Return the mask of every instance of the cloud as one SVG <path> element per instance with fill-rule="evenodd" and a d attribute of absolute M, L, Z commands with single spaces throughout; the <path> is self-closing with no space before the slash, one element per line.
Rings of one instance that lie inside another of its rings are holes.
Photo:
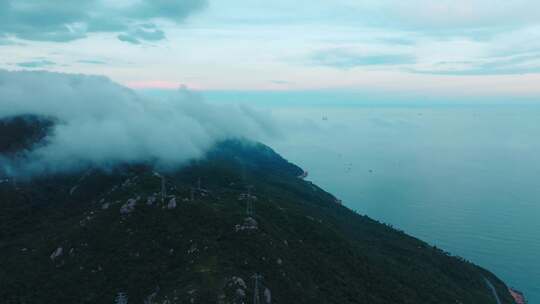
<path fill-rule="evenodd" d="M 409 68 L 408 71 L 415 73 L 425 74 L 446 75 L 459 75 L 463 76 L 470 75 L 506 75 L 523 74 L 540 73 L 540 53 L 531 53 L 502 56 L 495 56 L 483 58 L 475 58 L 465 61 L 441 61 L 427 66 L 415 68 Z"/>
<path fill-rule="evenodd" d="M 207 4 L 206 1 L 196 0 L 184 0 L 180 1 L 176 0 L 147 0 L 145 1 L 140 1 L 128 9 L 128 15 L 134 18 L 146 20 L 156 18 L 165 18 L 173 21 L 180 22 L 190 15 L 194 11 L 202 8 Z"/>
<path fill-rule="evenodd" d="M 33 40 L 64 41 L 74 40 L 85 36 L 78 26 L 78 22 L 87 18 L 85 12 L 92 9 L 91 1 L 77 1 L 79 2 L 65 0 L 55 1 L 19 1 L 7 0 L 0 3 L 0 33 L 7 35 L 12 35 L 20 39 Z"/>
<path fill-rule="evenodd" d="M 399 65 L 416 63 L 413 56 L 404 54 L 365 54 L 345 49 L 328 49 L 314 52 L 310 55 L 308 60 L 311 64 L 316 65 L 332 67 L 341 69 L 345 69 L 363 66 Z"/>
<path fill-rule="evenodd" d="M 162 167 L 178 166 L 191 159 L 199 157 L 217 141 L 233 137 L 245 137 L 257 140 L 273 137 L 280 133 L 270 116 L 247 107 L 235 106 L 215 106 L 207 104 L 197 95 L 183 88 L 162 98 L 143 96 L 104 77 L 96 76 L 24 71 L 14 72 L 0 70 L 0 119 L 26 114 L 31 114 L 55 118 L 58 122 L 46 140 L 47 144 L 36 148 L 25 155 L 24 160 L 0 163 L 1 170 L 15 174 L 67 171 L 89 165 L 106 167 L 121 163 L 150 162 Z"/>
<path fill-rule="evenodd" d="M 17 66 L 27 68 L 40 68 L 52 66 L 56 65 L 56 63 L 49 60 L 43 59 L 40 60 L 28 61 L 17 63 Z"/>
<path fill-rule="evenodd" d="M 77 60 L 78 63 L 90 64 L 97 65 L 102 65 L 107 64 L 107 62 L 102 60 L 88 59 Z"/>
<path fill-rule="evenodd" d="M 1 35 L 0 36 L 0 45 L 10 45 L 14 44 L 14 42 L 8 39 Z"/>
<path fill-rule="evenodd" d="M 283 80 L 271 80 L 270 82 L 274 84 L 281 85 L 295 84 L 294 83 L 294 82 Z"/>
<path fill-rule="evenodd" d="M 496 0 L 441 0 L 437 1 L 423 0 L 402 1 L 398 2 L 387 0 L 382 0 L 380 13 L 387 12 L 390 14 L 387 20 L 391 25 L 393 21 L 402 28 L 421 29 L 425 31 L 476 29 L 489 28 L 499 29 L 506 27 L 524 26 L 536 23 L 540 15 L 540 6 L 537 1 L 527 0 L 516 0 L 512 1 Z"/>
<path fill-rule="evenodd" d="M 386 37 L 384 38 L 380 38 L 379 41 L 385 44 L 394 45 L 410 46 L 416 44 L 416 42 L 415 40 L 410 38 L 396 37 Z"/>
<path fill-rule="evenodd" d="M 140 44 L 140 41 L 136 38 L 130 35 L 126 34 L 121 34 L 117 36 L 118 40 L 125 42 L 127 42 L 133 44 Z"/>
<path fill-rule="evenodd" d="M 165 35 L 163 31 L 153 28 L 142 27 L 134 30 L 128 33 L 118 35 L 118 39 L 122 41 L 128 42 L 134 44 L 140 44 L 141 40 L 148 41 L 157 41 L 165 39 Z"/>
<path fill-rule="evenodd" d="M 86 0 L 80 1 L 62 0 L 52 1 L 30 0 L 5 0 L 0 2 L 0 37 L 4 35 L 26 40 L 66 42 L 87 37 L 89 33 L 102 32 L 124 33 L 133 37 L 130 42 L 134 39 L 154 41 L 164 39 L 164 32 L 156 28 L 155 21 L 162 20 L 177 23 L 183 22 L 189 15 L 200 10 L 206 6 L 207 0 L 131 0 L 120 2 L 121 4 L 106 0 Z M 149 24 L 155 29 L 148 29 Z"/>
<path fill-rule="evenodd" d="M 540 18 L 540 3 L 535 0 L 411 0 L 404 1 L 394 0 L 335 0 L 331 1 L 319 0 L 297 0 L 293 6 L 289 0 L 275 0 L 262 6 L 258 1 L 249 2 L 237 0 L 214 0 L 211 5 L 224 12 L 222 17 L 231 22 L 253 25 L 282 24 L 296 24 L 320 22 L 350 26 L 364 26 L 419 31 L 436 34 L 452 32 L 457 33 L 466 30 L 476 30 L 490 28 L 500 29 L 504 28 L 526 26 L 537 23 Z M 232 10 L 242 13 L 232 14 Z"/>

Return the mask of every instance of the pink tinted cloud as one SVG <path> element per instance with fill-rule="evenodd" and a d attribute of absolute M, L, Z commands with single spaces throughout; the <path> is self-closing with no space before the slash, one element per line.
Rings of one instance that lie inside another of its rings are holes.
<path fill-rule="evenodd" d="M 151 80 L 147 81 L 136 81 L 126 82 L 125 85 L 131 88 L 136 89 L 177 89 L 185 85 L 183 84 L 178 82 L 161 80 Z"/>

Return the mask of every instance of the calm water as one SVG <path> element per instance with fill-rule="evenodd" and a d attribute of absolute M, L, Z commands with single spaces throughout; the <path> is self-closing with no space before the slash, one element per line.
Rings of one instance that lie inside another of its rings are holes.
<path fill-rule="evenodd" d="M 272 108 L 273 113 L 287 132 L 288 136 L 270 143 L 278 152 L 309 171 L 309 178 L 342 199 L 351 208 L 404 230 L 413 235 L 463 257 L 491 270 L 509 284 L 525 292 L 531 303 L 540 303 L 540 107 L 525 107 L 479 106 L 475 107 L 422 107 L 406 108 L 378 107 L 306 107 Z"/>

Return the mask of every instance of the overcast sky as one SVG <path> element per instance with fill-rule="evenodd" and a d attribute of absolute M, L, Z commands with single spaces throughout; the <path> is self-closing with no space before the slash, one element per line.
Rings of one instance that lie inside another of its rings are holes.
<path fill-rule="evenodd" d="M 540 2 L 536 0 L 368 0 L 364 1 L 342 0 L 276 0 L 270 1 L 240 0 L 56 0 L 1 0 L 0 5 L 0 69 L 15 70 L 27 69 L 105 75 L 118 82 L 134 88 L 175 88 L 182 84 L 190 88 L 204 90 L 351 90 L 405 94 L 427 94 L 444 97 L 455 96 L 535 98 L 540 95 Z"/>

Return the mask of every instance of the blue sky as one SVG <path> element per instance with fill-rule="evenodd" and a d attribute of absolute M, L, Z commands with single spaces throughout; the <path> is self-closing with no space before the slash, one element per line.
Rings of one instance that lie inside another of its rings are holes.
<path fill-rule="evenodd" d="M 468 97 L 476 100 L 484 98 L 535 99 L 540 94 L 540 2 L 533 0 L 411 0 L 405 1 L 299 0 L 295 1 L 223 0 L 96 0 L 74 1 L 9 0 L 0 2 L 0 68 L 10 70 L 28 69 L 105 75 L 118 82 L 134 88 L 175 88 L 182 85 L 199 90 L 240 91 L 350 91 L 382 93 L 397 96 L 427 96 L 447 99 Z"/>

